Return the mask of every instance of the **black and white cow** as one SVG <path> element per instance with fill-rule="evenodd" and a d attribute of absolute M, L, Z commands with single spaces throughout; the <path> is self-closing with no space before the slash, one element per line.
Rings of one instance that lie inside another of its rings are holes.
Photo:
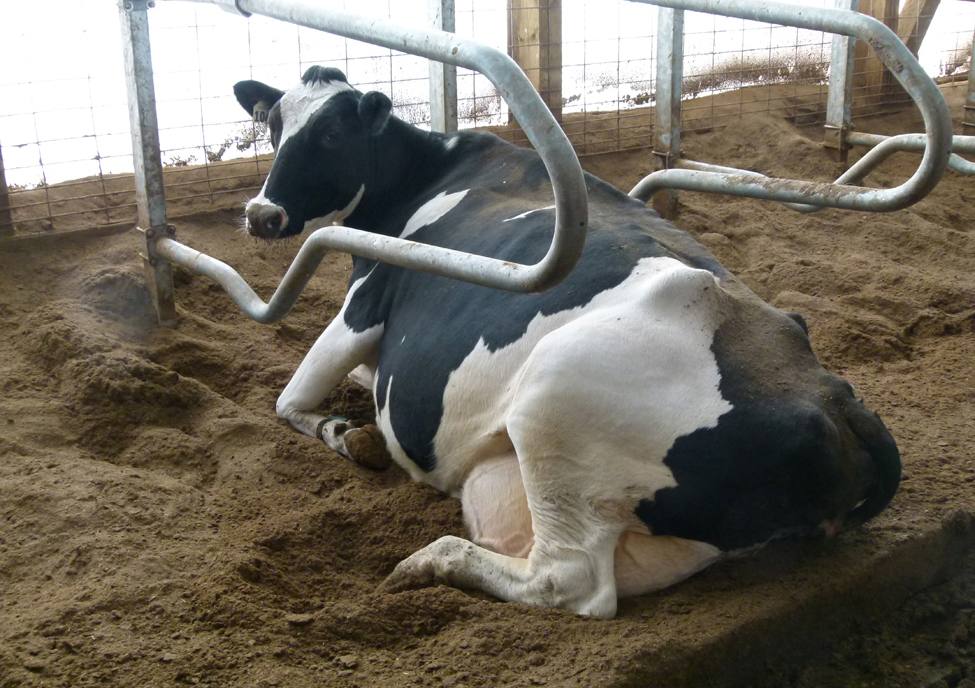
<path fill-rule="evenodd" d="M 803 320 L 765 304 L 683 232 L 608 184 L 587 175 L 590 227 L 583 256 L 564 284 L 538 295 L 515 295 L 355 257 L 345 305 L 311 349 L 277 402 L 277 413 L 298 429 L 355 460 L 380 433 L 390 454 L 410 475 L 460 499 L 471 540 L 445 536 L 401 562 L 383 585 L 393 591 L 439 583 L 485 591 L 504 600 L 556 607 L 605 618 L 616 614 L 617 599 L 667 587 L 731 553 L 786 535 L 828 533 L 862 524 L 888 506 L 900 482 L 900 459 L 895 443 L 882 422 L 856 399 L 851 385 L 823 369 L 813 354 Z M 246 205 L 247 228 L 255 236 L 273 240 L 345 220 L 355 228 L 523 263 L 538 262 L 554 234 L 551 184 L 539 156 L 484 133 L 429 134 L 393 117 L 385 94 L 358 92 L 337 69 L 314 67 L 287 93 L 250 80 L 236 84 L 234 93 L 248 114 L 268 121 L 276 158 L 261 193 Z M 315 410 L 346 374 L 373 390 L 379 431 L 354 429 Z"/>

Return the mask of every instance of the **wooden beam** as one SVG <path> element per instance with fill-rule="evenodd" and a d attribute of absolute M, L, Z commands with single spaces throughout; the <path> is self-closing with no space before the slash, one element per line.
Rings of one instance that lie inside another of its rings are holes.
<path fill-rule="evenodd" d="M 898 18 L 897 29 L 898 35 L 912 53 L 916 56 L 941 0 L 906 0 Z"/>
<path fill-rule="evenodd" d="M 962 134 L 967 135 L 975 135 L 975 41 L 973 41 L 973 46 L 972 50 L 973 62 L 969 71 L 967 96 L 962 119 Z"/>
<path fill-rule="evenodd" d="M 0 237 L 13 236 L 14 232 L 13 221 L 9 201 L 9 191 L 6 183 L 2 155 L 2 151 L 0 151 Z"/>
<path fill-rule="evenodd" d="M 562 113 L 562 0 L 507 0 L 509 54 L 523 70 L 557 120 L 561 121 Z"/>
<path fill-rule="evenodd" d="M 853 96 L 855 109 L 876 104 L 890 96 L 893 79 L 891 74 L 865 41 L 857 41 L 854 64 Z M 898 20 L 898 4 L 896 0 L 860 0 L 860 12 L 878 19 L 896 33 Z"/>

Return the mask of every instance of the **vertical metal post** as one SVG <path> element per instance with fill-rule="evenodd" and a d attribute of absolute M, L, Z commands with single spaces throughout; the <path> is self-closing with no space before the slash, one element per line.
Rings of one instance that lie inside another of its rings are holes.
<path fill-rule="evenodd" d="M 5 237 L 12 236 L 14 232 L 12 214 L 9 201 L 9 192 L 6 181 L 2 153 L 2 149 L 0 149 L 0 237 Z"/>
<path fill-rule="evenodd" d="M 123 53 L 133 151 L 134 173 L 136 192 L 138 228 L 142 235 L 143 253 L 147 283 L 161 325 L 173 326 L 176 322 L 172 269 L 169 262 L 155 254 L 155 239 L 174 233 L 167 221 L 149 36 L 148 8 L 155 6 L 154 0 L 123 0 L 119 3 Z"/>
<path fill-rule="evenodd" d="M 657 34 L 657 58 L 655 112 L 653 154 L 655 171 L 675 168 L 680 155 L 681 101 L 683 61 L 684 10 L 660 7 L 658 11 Z M 654 209 L 666 218 L 671 219 L 676 215 L 678 199 L 676 189 L 668 189 L 659 192 L 651 199 Z"/>
<path fill-rule="evenodd" d="M 975 64 L 972 64 L 969 72 L 967 96 L 962 121 L 962 133 L 966 135 L 975 135 Z M 973 39 L 973 47 L 972 49 L 973 61 L 975 61 L 975 39 Z"/>
<path fill-rule="evenodd" d="M 854 65 L 856 38 L 834 34 L 832 45 L 826 119 L 824 135 L 824 144 L 833 160 L 846 163 L 851 146 L 846 141 L 851 128 Z M 860 0 L 836 0 L 835 9 L 858 11 Z"/>
<path fill-rule="evenodd" d="M 430 88 L 431 129 L 437 132 L 456 132 L 458 125 L 457 100 L 457 73 L 456 66 L 431 60 L 429 66 Z M 455 33 L 455 0 L 428 0 L 428 13 L 431 29 Z"/>

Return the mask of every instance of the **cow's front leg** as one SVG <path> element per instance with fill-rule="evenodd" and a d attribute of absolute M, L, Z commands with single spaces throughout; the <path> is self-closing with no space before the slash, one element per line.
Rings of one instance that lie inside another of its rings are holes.
<path fill-rule="evenodd" d="M 375 425 L 357 427 L 346 419 L 326 416 L 317 410 L 329 394 L 347 374 L 361 364 L 374 364 L 384 328 L 378 325 L 360 332 L 353 331 L 344 321 L 345 306 L 315 343 L 278 399 L 276 406 L 276 413 L 302 433 L 322 440 L 335 451 L 363 466 L 375 469 L 387 468 L 391 461 L 380 432 Z"/>

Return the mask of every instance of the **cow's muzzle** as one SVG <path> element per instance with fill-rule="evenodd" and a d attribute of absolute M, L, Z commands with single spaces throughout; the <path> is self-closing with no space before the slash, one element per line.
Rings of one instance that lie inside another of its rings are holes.
<path fill-rule="evenodd" d="M 282 208 L 273 204 L 261 204 L 252 202 L 247 205 L 245 212 L 248 232 L 253 236 L 266 239 L 275 239 L 280 237 L 288 224 L 288 216 Z"/>

